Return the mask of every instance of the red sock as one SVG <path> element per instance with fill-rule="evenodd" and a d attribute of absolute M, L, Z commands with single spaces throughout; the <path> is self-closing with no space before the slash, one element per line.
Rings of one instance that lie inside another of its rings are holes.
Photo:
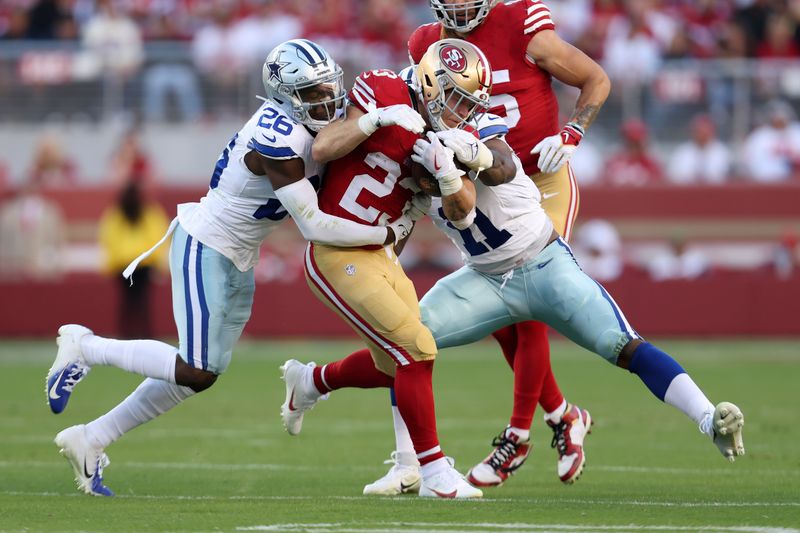
<path fill-rule="evenodd" d="M 517 341 L 516 355 L 514 361 L 514 399 L 512 415 L 510 422 L 511 426 L 523 429 L 530 429 L 536 406 L 539 401 L 542 390 L 543 382 L 547 373 L 551 373 L 549 344 L 547 332 L 547 325 L 540 322 L 528 321 L 515 324 Z"/>
<path fill-rule="evenodd" d="M 393 378 L 385 374 L 376 368 L 372 357 L 368 349 L 361 349 L 342 359 L 313 369 L 313 376 L 315 387 L 323 394 L 342 388 L 375 388 L 384 387 L 389 388 L 393 386 L 394 382 Z"/>
<path fill-rule="evenodd" d="M 547 413 L 553 412 L 564 402 L 564 398 L 555 379 L 551 368 L 549 366 L 543 382 L 539 403 L 545 411 Z"/>
<path fill-rule="evenodd" d="M 394 383 L 397 406 L 408 428 L 419 461 L 422 466 L 444 456 L 440 448 L 437 434 L 434 401 L 432 387 L 433 360 L 420 362 L 412 362 L 408 365 L 398 366 Z"/>
<path fill-rule="evenodd" d="M 517 345 L 517 341 L 516 324 L 513 324 L 496 331 L 492 335 L 499 343 L 504 356 L 508 364 L 513 371 L 514 367 L 514 362 Z"/>

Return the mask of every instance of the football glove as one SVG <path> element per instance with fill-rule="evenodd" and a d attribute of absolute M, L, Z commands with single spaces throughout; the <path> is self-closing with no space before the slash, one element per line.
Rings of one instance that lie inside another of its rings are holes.
<path fill-rule="evenodd" d="M 489 148 L 472 134 L 466 131 L 459 129 L 449 129 L 443 131 L 437 132 L 437 136 L 447 148 L 451 149 L 458 160 L 472 170 L 479 172 L 492 167 L 493 163 L 493 154 Z"/>
<path fill-rule="evenodd" d="M 574 122 L 571 122 L 566 124 L 559 134 L 547 137 L 543 139 L 531 150 L 531 154 L 539 154 L 538 166 L 541 172 L 546 174 L 553 173 L 559 170 L 562 166 L 568 162 L 574 153 L 584 134 L 584 129 Z"/>
<path fill-rule="evenodd" d="M 389 126 L 397 125 L 413 133 L 422 134 L 426 124 L 424 119 L 419 113 L 409 106 L 405 104 L 397 104 L 381 108 L 375 108 L 374 105 L 370 105 L 367 113 L 360 117 L 358 121 L 359 128 L 365 135 L 370 136 L 379 128 Z"/>
<path fill-rule="evenodd" d="M 408 211 L 393 222 L 389 223 L 387 226 L 392 229 L 395 239 L 394 244 L 398 243 L 410 234 L 414 225 L 414 220 Z"/>
<path fill-rule="evenodd" d="M 442 196 L 447 196 L 457 193 L 463 185 L 461 178 L 465 173 L 456 167 L 453 160 L 454 152 L 443 145 L 435 133 L 427 132 L 427 140 L 419 139 L 415 142 L 413 149 L 412 160 L 422 165 L 437 179 Z"/>

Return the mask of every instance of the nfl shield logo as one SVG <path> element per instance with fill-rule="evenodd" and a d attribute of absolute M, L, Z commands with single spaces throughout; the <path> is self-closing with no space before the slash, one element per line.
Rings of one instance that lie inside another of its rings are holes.
<path fill-rule="evenodd" d="M 347 275 L 352 276 L 355 274 L 356 269 L 354 265 L 353 264 L 349 264 L 345 266 L 345 271 Z"/>

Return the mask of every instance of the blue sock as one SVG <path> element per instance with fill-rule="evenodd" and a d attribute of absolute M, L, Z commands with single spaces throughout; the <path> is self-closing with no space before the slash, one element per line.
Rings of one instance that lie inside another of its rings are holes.
<path fill-rule="evenodd" d="M 397 406 L 397 403 L 394 389 L 393 387 L 389 389 L 391 405 L 395 407 Z"/>
<path fill-rule="evenodd" d="M 636 348 L 631 359 L 628 370 L 638 376 L 655 396 L 664 401 L 665 393 L 675 377 L 685 372 L 678 362 L 668 355 L 649 343 L 644 342 Z"/>

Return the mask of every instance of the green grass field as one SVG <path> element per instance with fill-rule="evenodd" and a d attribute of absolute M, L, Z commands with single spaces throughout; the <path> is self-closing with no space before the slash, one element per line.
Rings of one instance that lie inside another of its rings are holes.
<path fill-rule="evenodd" d="M 213 388 L 120 440 L 107 450 L 113 464 L 105 472 L 106 483 L 119 494 L 116 498 L 91 498 L 75 491 L 69 464 L 59 456 L 51 438 L 62 428 L 100 416 L 128 394 L 140 380 L 115 368 L 97 368 L 79 385 L 65 414 L 51 415 L 45 403 L 42 381 L 54 355 L 54 343 L 0 342 L 0 451 L 0 530 L 7 531 L 451 531 L 795 531 L 800 525 L 800 418 L 797 413 L 800 387 L 800 341 L 664 341 L 659 344 L 678 357 L 713 401 L 733 400 L 746 414 L 745 440 L 747 455 L 730 465 L 684 415 L 654 399 L 638 379 L 565 342 L 553 343 L 553 366 L 567 398 L 591 410 L 596 423 L 586 445 L 587 468 L 575 486 L 562 486 L 555 474 L 555 452 L 549 448 L 551 434 L 538 412 L 534 423 L 534 450 L 526 465 L 502 488 L 486 490 L 484 501 L 429 501 L 411 495 L 395 498 L 363 497 L 362 486 L 385 473 L 383 462 L 393 448 L 391 417 L 385 390 L 339 391 L 307 415 L 302 435 L 291 438 L 283 431 L 278 412 L 285 393 L 277 366 L 288 357 L 327 363 L 359 345 L 336 342 L 302 343 L 241 343 L 228 373 Z M 505 425 L 510 411 L 512 376 L 493 343 L 445 351 L 437 363 L 435 382 L 440 437 L 444 449 L 462 472 L 487 455 L 491 438 Z"/>

